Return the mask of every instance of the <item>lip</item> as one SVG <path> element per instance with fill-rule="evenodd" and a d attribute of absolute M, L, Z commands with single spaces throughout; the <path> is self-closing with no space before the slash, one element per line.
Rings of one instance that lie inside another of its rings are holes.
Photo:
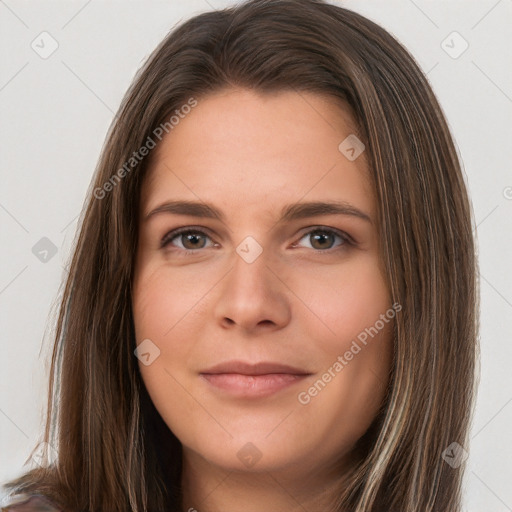
<path fill-rule="evenodd" d="M 200 372 L 200 376 L 206 380 L 209 384 L 217 389 L 228 393 L 234 396 L 244 398 L 251 398 L 269 396 L 288 387 L 312 374 L 305 370 L 287 365 L 271 362 L 261 362 L 254 364 L 238 361 L 228 361 L 214 366 L 206 370 Z"/>

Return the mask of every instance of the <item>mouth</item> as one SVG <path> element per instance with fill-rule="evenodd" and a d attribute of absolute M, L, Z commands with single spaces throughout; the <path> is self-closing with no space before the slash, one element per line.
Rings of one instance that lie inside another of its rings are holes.
<path fill-rule="evenodd" d="M 306 378 L 312 373 L 302 369 L 276 363 L 266 362 L 251 364 L 240 361 L 229 361 L 200 372 L 200 376 L 210 385 L 217 390 L 241 398 L 257 398 L 272 395 Z"/>

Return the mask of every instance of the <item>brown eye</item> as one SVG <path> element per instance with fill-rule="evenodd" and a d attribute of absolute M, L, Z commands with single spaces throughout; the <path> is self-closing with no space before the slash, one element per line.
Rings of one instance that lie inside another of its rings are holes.
<path fill-rule="evenodd" d="M 179 249 L 190 252 L 193 252 L 199 249 L 202 249 L 207 247 L 205 239 L 210 238 L 207 234 L 202 231 L 187 229 L 181 229 L 179 230 L 175 230 L 165 235 L 161 242 L 161 248 L 164 248 L 172 244 Z"/>
<path fill-rule="evenodd" d="M 342 233 L 331 229 L 321 229 L 317 228 L 306 233 L 300 240 L 309 239 L 310 247 L 318 251 L 325 251 L 345 246 L 348 243 L 350 243 L 349 237 Z M 341 242 L 337 246 L 333 246 L 337 237 Z"/>

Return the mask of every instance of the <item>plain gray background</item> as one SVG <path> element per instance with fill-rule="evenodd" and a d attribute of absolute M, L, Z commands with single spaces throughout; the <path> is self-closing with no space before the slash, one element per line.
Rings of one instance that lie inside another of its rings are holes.
<path fill-rule="evenodd" d="M 0 207 L 1 236 L 0 303 L 2 333 L 0 365 L 0 482 L 19 475 L 30 452 L 38 444 L 46 398 L 52 323 L 56 313 L 56 303 L 77 224 L 77 220 L 108 127 L 129 84 L 144 60 L 175 24 L 197 13 L 232 5 L 233 1 L 208 0 L 47 2 L 0 0 L 1 67 L 0 72 L 0 164 L 1 174 Z M 512 213 L 512 87 L 511 44 L 512 0 L 445 1 L 421 0 L 351 0 L 338 3 L 375 20 L 402 41 L 426 72 L 447 116 L 461 155 L 473 204 L 481 274 L 481 381 L 473 425 L 468 470 L 466 476 L 465 511 L 512 512 L 512 385 L 512 347 L 510 336 L 512 329 L 512 246 L 510 232 Z M 50 249 L 44 262 L 37 255 L 39 246 Z M 52 50 L 52 45 L 59 45 L 52 55 L 41 55 Z"/>

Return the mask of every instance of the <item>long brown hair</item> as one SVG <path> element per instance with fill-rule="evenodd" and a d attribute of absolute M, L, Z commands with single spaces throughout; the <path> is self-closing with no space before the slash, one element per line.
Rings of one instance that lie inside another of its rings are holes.
<path fill-rule="evenodd" d="M 393 366 L 389 391 L 381 417 L 364 438 L 364 460 L 354 469 L 340 491 L 334 511 L 457 512 L 460 508 L 463 465 L 455 469 L 443 459 L 443 451 L 455 441 L 466 449 L 475 391 L 479 301 L 471 206 L 457 153 L 440 107 L 424 74 L 409 53 L 387 31 L 355 12 L 317 0 L 253 0 L 230 8 L 198 15 L 173 29 L 153 52 L 132 83 L 109 130 L 80 221 L 80 228 L 59 312 L 52 359 L 44 441 L 57 449 L 58 457 L 49 467 L 34 469 L 6 485 L 11 491 L 44 493 L 67 510 L 116 512 L 179 511 L 180 503 L 181 445 L 154 407 L 144 387 L 134 353 L 135 341 L 131 302 L 131 286 L 137 243 L 139 196 L 142 182 L 151 161 L 148 157 L 126 164 L 173 114 L 192 99 L 199 102 L 207 94 L 231 86 L 251 88 L 263 93 L 288 90 L 315 92 L 350 104 L 362 139 L 377 200 L 382 263 L 393 302 L 403 306 L 396 318 Z"/>

